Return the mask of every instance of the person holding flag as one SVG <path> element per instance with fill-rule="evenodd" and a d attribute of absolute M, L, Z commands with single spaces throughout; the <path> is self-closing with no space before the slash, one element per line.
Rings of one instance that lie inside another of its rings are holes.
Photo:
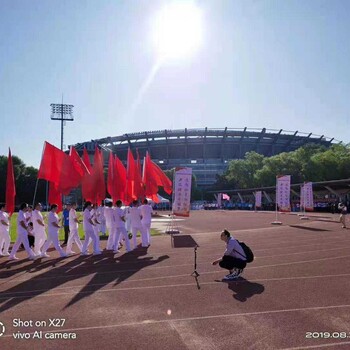
<path fill-rule="evenodd" d="M 141 211 L 139 207 L 139 202 L 136 200 L 134 200 L 130 209 L 130 215 L 131 225 L 132 237 L 134 249 L 137 247 L 137 233 L 140 232 L 141 236 L 142 243 L 142 247 L 146 247 L 148 246 L 147 241 L 147 234 L 141 222 L 142 214 L 141 216 Z"/>
<path fill-rule="evenodd" d="M 11 260 L 18 260 L 18 259 L 15 255 L 19 248 L 22 243 L 28 255 L 30 260 L 35 260 L 35 255 L 32 249 L 30 248 L 28 238 L 28 230 L 29 230 L 26 217 L 25 216 L 26 211 L 27 213 L 28 208 L 28 204 L 23 202 L 20 206 L 20 208 L 17 219 L 17 239 L 15 243 L 12 248 L 9 258 Z"/>
<path fill-rule="evenodd" d="M 46 253 L 49 247 L 53 244 L 55 248 L 59 253 L 61 257 L 66 257 L 67 255 L 66 254 L 61 247 L 58 238 L 59 230 L 61 227 L 59 224 L 60 220 L 57 214 L 58 206 L 57 204 L 52 204 L 50 210 L 48 217 L 48 238 L 43 247 L 41 257 L 48 257 L 50 256 Z"/>
<path fill-rule="evenodd" d="M 76 253 L 72 250 L 72 244 L 75 243 L 80 251 L 81 253 L 82 251 L 82 247 L 83 245 L 79 237 L 78 231 L 79 223 L 79 222 L 76 211 L 77 205 L 76 203 L 72 203 L 71 208 L 69 212 L 69 235 L 67 243 L 66 251 L 67 255 L 71 255 Z"/>
<path fill-rule="evenodd" d="M 93 228 L 95 225 L 91 215 L 92 205 L 91 201 L 87 201 L 84 205 L 83 222 L 84 231 L 85 235 L 85 240 L 82 249 L 82 255 L 89 255 L 88 251 L 88 247 L 92 240 L 93 246 L 93 254 L 98 255 L 102 253 L 97 248 L 97 239 L 94 232 Z"/>
<path fill-rule="evenodd" d="M 144 199 L 143 203 L 140 207 L 142 218 L 141 222 L 145 231 L 146 231 L 147 240 L 147 244 L 149 247 L 150 243 L 151 235 L 150 236 L 151 224 L 153 210 L 151 205 L 149 204 L 147 199 Z"/>
<path fill-rule="evenodd" d="M 119 243 L 122 235 L 124 239 L 126 247 L 126 251 L 129 252 L 131 251 L 129 238 L 125 227 L 125 214 L 124 210 L 121 209 L 122 204 L 122 200 L 117 200 L 115 209 L 114 210 L 114 211 L 115 232 L 116 232 L 114 243 L 114 253 L 119 253 Z"/>
<path fill-rule="evenodd" d="M 47 239 L 47 236 L 45 230 L 45 225 L 43 217 L 41 213 L 42 207 L 41 203 L 37 203 L 35 206 L 35 209 L 32 214 L 33 230 L 35 239 L 34 246 L 34 251 L 37 256 L 42 254 L 41 253 L 41 249 Z"/>
<path fill-rule="evenodd" d="M 10 237 L 9 230 L 10 225 L 8 213 L 5 210 L 6 206 L 3 202 L 0 205 L 0 256 L 9 256 Z"/>

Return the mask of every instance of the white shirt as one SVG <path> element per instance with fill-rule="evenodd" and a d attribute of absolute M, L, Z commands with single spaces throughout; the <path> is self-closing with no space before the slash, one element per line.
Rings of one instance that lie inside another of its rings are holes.
<path fill-rule="evenodd" d="M 86 208 L 84 211 L 83 216 L 83 226 L 85 231 L 93 231 L 93 226 L 90 222 L 89 220 L 91 219 L 91 215 L 90 211 Z"/>
<path fill-rule="evenodd" d="M 112 208 L 110 207 L 105 207 L 104 212 L 105 222 L 106 220 L 106 225 L 108 228 L 112 228 L 113 225 L 114 227 L 114 212 Z"/>
<path fill-rule="evenodd" d="M 48 215 L 48 232 L 51 233 L 57 233 L 59 229 L 59 228 L 53 225 L 53 223 L 57 223 L 55 224 L 59 225 L 59 218 L 57 214 L 51 211 L 50 211 Z"/>
<path fill-rule="evenodd" d="M 97 220 L 101 223 L 105 221 L 104 210 L 105 212 L 105 207 L 103 206 L 99 206 L 96 211 L 97 211 L 97 215 L 98 219 Z"/>
<path fill-rule="evenodd" d="M 78 228 L 78 222 L 77 222 L 74 220 L 78 218 L 77 217 L 76 210 L 73 208 L 71 208 L 69 212 L 69 226 L 70 230 L 77 230 Z"/>
<path fill-rule="evenodd" d="M 114 210 L 115 226 L 116 228 L 125 227 L 125 223 L 124 222 L 122 219 L 125 215 L 125 211 L 118 207 L 117 206 Z"/>
<path fill-rule="evenodd" d="M 224 255 L 229 255 L 231 256 L 245 261 L 246 260 L 246 256 L 242 248 L 238 242 L 237 241 L 237 240 L 232 237 L 231 237 L 228 242 L 227 245 L 226 250 L 224 253 Z"/>
<path fill-rule="evenodd" d="M 141 211 L 139 207 L 131 207 L 129 213 L 130 211 L 130 215 L 131 227 L 140 227 L 142 226 L 141 221 Z"/>
<path fill-rule="evenodd" d="M 37 221 L 37 220 L 41 220 L 42 223 L 44 223 L 43 217 L 40 211 L 38 210 L 34 210 L 32 214 L 33 229 L 34 233 L 34 234 L 41 233 L 45 233 L 45 226 L 41 226 Z"/>
<path fill-rule="evenodd" d="M 2 221 L 7 222 L 5 223 L 9 224 L 9 216 L 7 212 L 0 210 L 0 230 L 1 232 L 5 233 L 9 232 L 9 226 L 3 225 L 1 222 Z"/>
<path fill-rule="evenodd" d="M 22 227 L 20 223 L 22 220 L 27 228 L 27 223 L 26 219 L 25 214 L 21 209 L 18 214 L 17 221 L 17 229 L 19 233 L 24 234 L 28 234 L 27 230 Z"/>
<path fill-rule="evenodd" d="M 146 205 L 142 205 L 140 208 L 142 216 L 142 222 L 147 223 L 147 224 L 151 223 L 153 210 L 151 206 L 147 204 Z"/>

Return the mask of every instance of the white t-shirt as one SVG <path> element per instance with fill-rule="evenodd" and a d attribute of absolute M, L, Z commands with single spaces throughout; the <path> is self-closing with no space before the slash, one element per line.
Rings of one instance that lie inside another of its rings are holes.
<path fill-rule="evenodd" d="M 25 226 L 27 226 L 27 222 L 26 219 L 25 214 L 21 209 L 18 214 L 17 221 L 17 229 L 19 233 L 24 234 L 28 234 L 27 230 L 22 227 L 20 223 L 22 221 L 24 222 Z"/>
<path fill-rule="evenodd" d="M 34 233 L 34 234 L 39 233 L 45 233 L 45 226 L 41 226 L 37 221 L 37 220 L 41 220 L 42 223 L 44 223 L 43 217 L 40 211 L 38 210 L 34 210 L 32 214 L 33 229 Z"/>
<path fill-rule="evenodd" d="M 93 231 L 93 226 L 89 221 L 90 218 L 91 220 L 91 215 L 90 211 L 86 208 L 84 211 L 83 216 L 83 226 L 85 231 Z"/>
<path fill-rule="evenodd" d="M 131 207 L 129 213 L 130 211 L 130 215 L 131 227 L 140 227 L 142 226 L 141 221 L 141 211 L 139 207 Z"/>
<path fill-rule="evenodd" d="M 228 242 L 227 245 L 226 250 L 224 253 L 224 255 L 229 255 L 233 257 L 238 258 L 245 261 L 246 260 L 246 256 L 242 248 L 238 242 L 237 241 L 237 240 L 232 237 L 231 237 Z"/>
<path fill-rule="evenodd" d="M 151 206 L 147 204 L 143 205 L 140 208 L 142 216 L 142 222 L 147 223 L 147 224 L 151 223 L 153 210 Z"/>
<path fill-rule="evenodd" d="M 101 223 L 103 223 L 105 221 L 104 210 L 105 212 L 105 208 L 104 206 L 100 206 L 96 209 L 97 213 L 97 220 Z"/>
<path fill-rule="evenodd" d="M 76 210 L 73 208 L 71 208 L 69 212 L 69 226 L 70 230 L 77 230 L 78 228 L 78 222 L 77 222 L 74 220 L 78 218 L 77 217 Z"/>
<path fill-rule="evenodd" d="M 125 224 L 123 220 L 122 219 L 125 215 L 125 211 L 118 207 L 117 206 L 114 210 L 115 228 L 125 227 Z"/>
<path fill-rule="evenodd" d="M 114 225 L 114 218 L 113 213 L 114 215 L 114 210 L 110 207 L 105 207 L 104 211 L 104 215 L 107 227 L 110 228 Z"/>
<path fill-rule="evenodd" d="M 58 232 L 59 228 L 53 225 L 53 223 L 57 223 L 55 224 L 59 225 L 59 218 L 57 214 L 51 211 L 50 211 L 48 215 L 48 229 L 49 233 L 54 233 Z"/>
<path fill-rule="evenodd" d="M 7 222 L 5 223 L 9 224 L 9 216 L 7 212 L 0 210 L 0 233 L 1 232 L 5 233 L 9 232 L 9 226 L 3 225 L 1 222 L 2 221 Z"/>

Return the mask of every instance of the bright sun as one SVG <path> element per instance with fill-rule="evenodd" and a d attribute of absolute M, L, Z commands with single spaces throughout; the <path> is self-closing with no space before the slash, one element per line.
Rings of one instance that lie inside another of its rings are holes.
<path fill-rule="evenodd" d="M 174 2 L 161 9 L 155 19 L 153 29 L 153 38 L 155 47 L 159 58 L 182 58 L 194 54 L 201 44 L 202 38 L 202 14 L 199 8 L 191 2 Z"/>

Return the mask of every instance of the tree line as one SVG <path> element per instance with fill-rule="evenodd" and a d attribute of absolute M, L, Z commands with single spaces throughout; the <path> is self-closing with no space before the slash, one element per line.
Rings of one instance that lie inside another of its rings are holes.
<path fill-rule="evenodd" d="M 315 182 L 350 178 L 350 149 L 348 145 L 341 144 L 333 145 L 329 148 L 322 146 L 313 144 L 309 144 L 299 148 L 295 151 L 282 153 L 270 157 L 266 157 L 255 152 L 247 152 L 244 158 L 230 161 L 228 168 L 222 176 L 218 176 L 214 189 L 218 190 L 225 189 L 241 189 L 272 186 L 276 185 L 276 175 L 292 175 L 292 183 L 301 183 L 305 181 L 310 181 Z"/>

